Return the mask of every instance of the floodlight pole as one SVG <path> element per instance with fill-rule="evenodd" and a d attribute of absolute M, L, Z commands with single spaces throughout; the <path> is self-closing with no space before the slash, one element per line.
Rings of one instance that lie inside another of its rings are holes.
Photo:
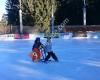
<path fill-rule="evenodd" d="M 54 8 L 53 10 L 54 6 L 53 0 L 52 1 L 52 11 L 51 22 L 51 34 L 54 30 Z"/>
<path fill-rule="evenodd" d="M 19 13 L 20 25 L 20 34 L 23 34 L 23 26 L 22 15 L 21 4 L 21 0 L 19 0 Z"/>
<path fill-rule="evenodd" d="M 86 0 L 84 0 L 83 3 L 84 3 L 83 8 L 83 25 L 86 26 L 86 8 L 87 4 L 86 6 Z"/>

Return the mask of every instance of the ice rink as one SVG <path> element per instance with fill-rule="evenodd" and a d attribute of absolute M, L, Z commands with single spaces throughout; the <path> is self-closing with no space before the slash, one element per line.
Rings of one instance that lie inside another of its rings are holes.
<path fill-rule="evenodd" d="M 43 63 L 42 62 L 36 63 L 32 62 L 31 57 L 30 59 L 29 54 L 31 51 L 32 46 L 34 42 L 34 40 L 24 40 L 2 41 L 1 39 L 0 44 L 0 80 L 100 80 L 100 39 L 65 39 L 60 38 L 56 39 L 52 39 L 53 47 L 54 52 L 55 52 L 59 59 L 59 62 Z M 44 39 L 40 40 L 44 43 L 45 41 Z"/>

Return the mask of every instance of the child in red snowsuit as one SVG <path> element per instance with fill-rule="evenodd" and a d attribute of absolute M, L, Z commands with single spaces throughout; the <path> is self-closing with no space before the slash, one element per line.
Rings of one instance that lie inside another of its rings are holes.
<path fill-rule="evenodd" d="M 37 37 L 33 45 L 32 50 L 31 56 L 33 61 L 37 62 L 38 61 L 39 61 L 42 55 L 42 53 L 40 51 L 40 47 L 42 47 L 42 42 L 41 44 L 40 39 L 41 38 Z"/>

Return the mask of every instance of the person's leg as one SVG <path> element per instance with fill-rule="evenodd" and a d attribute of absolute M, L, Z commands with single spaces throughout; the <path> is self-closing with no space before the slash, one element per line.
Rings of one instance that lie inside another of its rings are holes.
<path fill-rule="evenodd" d="M 54 54 L 56 53 L 51 52 L 51 54 L 52 58 L 56 61 L 58 61 L 58 59 L 56 55 Z"/>
<path fill-rule="evenodd" d="M 45 59 L 45 61 L 48 61 L 49 57 L 50 59 L 51 53 L 49 51 Z"/>

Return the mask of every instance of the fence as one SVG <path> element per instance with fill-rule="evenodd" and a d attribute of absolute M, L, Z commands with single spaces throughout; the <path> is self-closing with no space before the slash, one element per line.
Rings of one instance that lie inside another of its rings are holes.
<path fill-rule="evenodd" d="M 67 32 L 71 32 L 84 31 L 82 32 L 89 31 L 100 31 L 100 25 L 89 25 L 85 26 L 81 25 L 77 26 L 78 25 L 74 26 L 65 26 L 64 31 Z"/>
<path fill-rule="evenodd" d="M 21 39 L 19 34 L 8 34 L 0 35 L 0 40 L 14 40 L 18 39 L 31 40 L 35 40 L 36 37 L 40 37 L 41 39 L 45 39 L 45 37 L 43 33 L 39 33 L 41 34 L 23 34 Z M 59 33 L 59 37 L 56 38 L 63 39 L 70 39 L 75 38 L 82 39 L 86 38 L 84 39 L 88 38 L 87 39 L 93 38 L 91 39 L 100 39 L 100 32 L 93 32 L 89 31 L 88 33 L 87 31 L 87 36 L 85 37 L 81 37 L 83 36 L 79 37 L 81 36 L 73 37 L 73 33 L 71 32 L 63 33 Z M 54 38 L 54 37 L 53 36 L 53 38 Z"/>

